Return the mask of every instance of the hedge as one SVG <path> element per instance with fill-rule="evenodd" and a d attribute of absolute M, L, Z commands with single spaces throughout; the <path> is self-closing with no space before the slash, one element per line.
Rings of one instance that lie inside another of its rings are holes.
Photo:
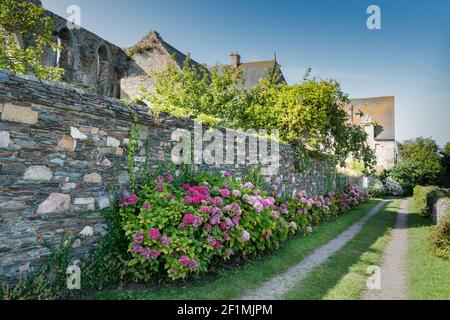
<path fill-rule="evenodd" d="M 429 240 L 431 249 L 433 253 L 437 256 L 447 260 L 450 262 L 450 207 L 446 212 L 440 223 L 434 227 L 430 235 Z"/>

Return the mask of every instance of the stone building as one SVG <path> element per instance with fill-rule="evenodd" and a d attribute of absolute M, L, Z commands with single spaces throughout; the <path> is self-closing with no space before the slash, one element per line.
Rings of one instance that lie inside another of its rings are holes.
<path fill-rule="evenodd" d="M 397 160 L 398 154 L 396 146 L 395 121 L 395 97 L 390 96 L 386 97 L 379 97 L 356 99 L 352 99 L 348 109 L 349 117 L 352 122 L 357 125 L 366 125 L 366 130 L 369 136 L 367 141 L 374 151 L 376 156 L 378 169 L 389 169 L 394 166 Z"/>
<path fill-rule="evenodd" d="M 127 69 L 121 80 L 121 98 L 129 100 L 134 97 L 139 96 L 142 85 L 143 86 L 152 88 L 152 84 L 147 76 L 150 71 L 156 72 L 165 70 L 171 64 L 181 69 L 187 58 L 187 56 L 163 40 L 157 31 L 152 31 L 143 38 L 135 45 L 127 50 L 129 58 Z M 203 67 L 194 60 L 190 58 L 190 65 L 200 68 Z"/>

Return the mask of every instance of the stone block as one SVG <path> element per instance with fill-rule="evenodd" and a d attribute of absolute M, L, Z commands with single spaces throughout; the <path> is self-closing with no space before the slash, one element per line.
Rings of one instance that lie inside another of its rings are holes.
<path fill-rule="evenodd" d="M 76 140 L 70 136 L 64 136 L 58 143 L 57 147 L 57 151 L 61 151 L 74 152 L 76 148 Z"/>
<path fill-rule="evenodd" d="M 97 173 L 92 173 L 85 176 L 84 176 L 83 180 L 85 183 L 96 184 L 101 184 L 103 180 L 101 176 Z"/>
<path fill-rule="evenodd" d="M 87 140 L 88 138 L 88 136 L 80 131 L 79 129 L 75 127 L 71 127 L 71 136 L 73 139 L 80 140 Z"/>
<path fill-rule="evenodd" d="M 73 204 L 76 205 L 88 205 L 96 203 L 94 198 L 76 198 Z"/>
<path fill-rule="evenodd" d="M 25 180 L 42 181 L 49 181 L 51 180 L 53 175 L 51 170 L 48 167 L 44 166 L 31 166 L 26 169 L 23 179 Z"/>
<path fill-rule="evenodd" d="M 10 133 L 6 131 L 0 131 L 0 148 L 8 148 L 11 144 Z"/>
<path fill-rule="evenodd" d="M 39 214 L 43 214 L 58 213 L 68 211 L 70 208 L 71 196 L 69 195 L 57 193 L 52 193 L 45 201 L 40 204 L 36 213 Z"/>
<path fill-rule="evenodd" d="M 107 146 L 109 147 L 113 147 L 117 148 L 120 147 L 120 141 L 115 138 L 111 137 L 108 136 L 107 139 Z"/>
<path fill-rule="evenodd" d="M 107 208 L 111 206 L 109 198 L 105 196 L 101 196 L 103 197 L 98 197 L 97 200 L 98 205 L 99 209 L 103 209 Z"/>
<path fill-rule="evenodd" d="M 30 124 L 30 125 L 38 123 L 38 113 L 32 110 L 31 108 L 18 106 L 11 104 L 4 104 L 3 111 L 1 117 L 2 120 L 7 121 L 26 124 Z"/>

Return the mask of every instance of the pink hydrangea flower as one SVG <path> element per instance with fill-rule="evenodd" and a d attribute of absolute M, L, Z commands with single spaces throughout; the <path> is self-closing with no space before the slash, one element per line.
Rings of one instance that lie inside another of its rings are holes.
<path fill-rule="evenodd" d="M 276 204 L 275 203 L 274 199 L 268 198 L 267 199 L 263 199 L 260 201 L 263 206 L 266 207 L 272 207 Z"/>
<path fill-rule="evenodd" d="M 152 209 L 152 207 L 150 203 L 147 202 L 143 204 L 142 209 L 142 210 L 147 211 L 151 211 Z"/>
<path fill-rule="evenodd" d="M 232 221 L 235 226 L 239 225 L 240 219 L 240 217 L 238 216 L 234 216 L 232 219 Z"/>
<path fill-rule="evenodd" d="M 231 194 L 231 192 L 227 189 L 224 189 L 220 190 L 220 195 L 224 198 L 229 198 Z"/>
<path fill-rule="evenodd" d="M 171 183 L 175 180 L 174 179 L 173 175 L 172 175 L 168 173 L 168 175 L 167 173 L 164 177 L 167 182 Z"/>
<path fill-rule="evenodd" d="M 232 177 L 233 176 L 232 172 L 228 171 L 224 173 L 224 176 L 228 178 Z"/>
<path fill-rule="evenodd" d="M 267 230 L 263 231 L 262 235 L 265 239 L 269 239 L 272 235 L 272 232 L 270 230 Z"/>
<path fill-rule="evenodd" d="M 144 238 L 144 234 L 143 232 L 139 232 L 137 233 L 136 233 L 134 237 L 135 243 L 139 245 L 143 243 Z"/>
<path fill-rule="evenodd" d="M 289 226 L 290 226 L 292 229 L 297 230 L 297 228 L 298 228 L 296 223 L 294 222 L 290 222 Z"/>
<path fill-rule="evenodd" d="M 264 207 L 262 203 L 258 201 L 256 201 L 253 205 L 254 210 L 259 213 L 260 213 L 264 211 Z"/>
<path fill-rule="evenodd" d="M 167 237 L 168 236 L 165 236 L 161 237 L 161 242 L 164 247 L 168 247 L 169 246 L 171 242 L 171 238 Z"/>
<path fill-rule="evenodd" d="M 233 190 L 232 193 L 234 197 L 241 197 L 242 194 L 240 190 Z"/>
<path fill-rule="evenodd" d="M 248 232 L 244 230 L 243 232 L 242 230 L 241 236 L 244 241 L 247 242 L 250 240 L 250 236 L 249 232 Z"/>
<path fill-rule="evenodd" d="M 153 241 L 155 241 L 159 240 L 160 236 L 160 231 L 156 229 L 152 229 L 148 231 L 148 233 L 150 237 Z"/>
<path fill-rule="evenodd" d="M 211 213 L 212 211 L 213 210 L 209 207 L 207 206 L 203 206 L 200 208 L 200 212 L 205 213 Z"/>
<path fill-rule="evenodd" d="M 134 206 L 138 203 L 139 199 L 138 199 L 137 195 L 134 194 L 120 200 L 119 205 L 119 206 L 123 208 L 123 207 Z"/>
<path fill-rule="evenodd" d="M 164 184 L 160 182 L 160 183 L 157 184 L 155 188 L 155 190 L 159 192 L 163 192 L 165 188 Z"/>
<path fill-rule="evenodd" d="M 162 253 L 158 250 L 149 249 L 145 249 L 141 251 L 141 256 L 146 260 L 151 260 L 149 259 L 156 260 L 161 254 Z"/>
<path fill-rule="evenodd" d="M 223 199 L 220 197 L 215 197 L 213 200 L 213 204 L 216 206 L 222 206 L 223 204 Z"/>

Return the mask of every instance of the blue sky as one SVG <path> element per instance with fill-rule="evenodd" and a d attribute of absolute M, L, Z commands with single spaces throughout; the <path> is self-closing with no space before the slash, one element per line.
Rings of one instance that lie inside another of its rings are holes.
<path fill-rule="evenodd" d="M 166 41 L 185 53 L 189 53 L 198 62 L 210 64 L 228 62 L 230 53 L 236 51 L 240 53 L 243 61 L 271 59 L 276 53 L 288 82 L 292 84 L 299 81 L 308 67 L 313 68 L 313 75 L 322 78 L 332 78 L 340 81 L 344 91 L 354 98 L 391 95 L 396 96 L 396 121 L 397 139 L 401 141 L 418 136 L 434 137 L 441 146 L 450 140 L 450 131 L 448 123 L 450 119 L 450 1 L 444 0 L 425 1 L 399 0 L 382 1 L 350 0 L 341 1 L 325 0 L 306 1 L 260 0 L 162 0 L 158 1 L 150 0 L 43 0 L 44 7 L 64 17 L 69 17 L 65 9 L 70 5 L 78 5 L 81 9 L 81 23 L 83 27 L 122 47 L 132 46 L 150 30 L 157 30 Z M 369 30 L 366 26 L 367 15 L 366 10 L 372 3 L 381 7 L 382 30 Z"/>

